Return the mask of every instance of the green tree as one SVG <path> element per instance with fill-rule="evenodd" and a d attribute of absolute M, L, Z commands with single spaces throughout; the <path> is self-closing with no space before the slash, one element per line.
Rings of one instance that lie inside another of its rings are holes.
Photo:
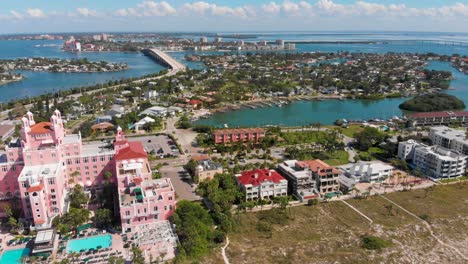
<path fill-rule="evenodd" d="M 132 258 L 131 260 L 133 264 L 145 264 L 145 256 L 144 258 L 142 250 L 137 247 L 132 247 L 131 251 L 132 253 Z"/>
<path fill-rule="evenodd" d="M 89 199 L 87 195 L 84 193 L 82 185 L 76 184 L 70 195 L 70 207 L 78 208 L 82 208 L 83 205 L 87 204 Z"/>
<path fill-rule="evenodd" d="M 179 238 L 180 244 L 179 248 L 180 250 L 178 257 L 182 258 L 186 257 L 197 258 L 208 253 L 210 248 L 214 247 L 216 236 L 216 232 L 213 221 L 208 211 L 199 204 L 183 200 L 178 203 L 176 211 L 171 217 L 171 222 L 176 225 L 176 231 Z"/>
<path fill-rule="evenodd" d="M 355 135 L 357 145 L 359 149 L 363 151 L 367 151 L 368 149 L 376 144 L 384 141 L 386 137 L 386 135 L 378 130 L 378 129 L 370 127 L 366 127 L 360 132 Z"/>
<path fill-rule="evenodd" d="M 112 211 L 106 208 L 101 208 L 103 209 L 97 209 L 94 213 L 93 221 L 97 227 L 102 228 L 108 227 L 112 222 Z"/>

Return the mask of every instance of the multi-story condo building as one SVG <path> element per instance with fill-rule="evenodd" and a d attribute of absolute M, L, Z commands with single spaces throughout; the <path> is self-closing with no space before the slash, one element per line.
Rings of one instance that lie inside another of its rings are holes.
<path fill-rule="evenodd" d="M 409 121 L 412 126 L 439 126 L 446 125 L 455 124 L 468 125 L 468 111 L 460 111 L 456 112 L 450 111 L 446 111 L 444 112 L 428 112 L 414 113 L 406 115 L 406 117 Z"/>
<path fill-rule="evenodd" d="M 346 165 L 340 166 L 340 169 L 343 170 L 346 177 L 354 179 L 357 182 L 369 182 L 371 183 L 380 182 L 392 176 L 393 172 L 393 167 L 389 165 L 385 164 L 381 162 L 369 162 L 359 161 L 359 162 Z"/>
<path fill-rule="evenodd" d="M 75 184 L 81 184 L 85 189 L 92 188 L 99 188 L 107 180 L 117 185 L 120 207 L 120 215 L 124 232 L 131 232 L 137 226 L 165 220 L 171 215 L 175 208 L 175 196 L 173 187 L 169 179 L 151 180 L 151 171 L 147 159 L 147 155 L 140 142 L 128 142 L 119 127 L 114 145 L 106 145 L 102 143 L 83 144 L 80 134 L 66 134 L 60 113 L 57 109 L 48 122 L 35 123 L 32 113 L 28 112 L 22 120 L 21 141 L 18 146 L 6 147 L 5 153 L 0 155 L 0 199 L 8 200 L 16 196 L 21 201 L 23 216 L 30 223 L 33 230 L 50 228 L 53 218 L 67 212 L 67 190 L 71 189 Z M 106 172 L 112 173 L 113 177 L 105 179 Z"/>
<path fill-rule="evenodd" d="M 450 128 L 446 126 L 438 126 L 430 128 L 429 137 L 432 143 L 432 144 L 444 147 L 450 149 L 455 150 L 463 154 L 468 155 L 468 140 L 467 136 L 466 131 Z"/>
<path fill-rule="evenodd" d="M 265 136 L 265 130 L 261 128 L 247 128 L 243 129 L 222 129 L 213 131 L 214 140 L 216 144 L 226 143 L 239 142 L 244 142 L 248 141 L 253 142 L 258 142 L 261 138 Z"/>
<path fill-rule="evenodd" d="M 317 197 L 316 182 L 313 175 L 312 171 L 307 167 L 299 166 L 297 160 L 287 160 L 280 164 L 279 164 L 277 169 L 280 174 L 287 179 L 288 183 L 288 193 L 293 195 L 300 200 L 303 201 Z"/>
<path fill-rule="evenodd" d="M 274 197 L 287 196 L 287 192 L 288 184 L 286 179 L 282 177 L 279 173 L 274 170 L 262 169 L 256 169 L 258 170 L 245 171 L 240 174 L 236 175 L 236 180 L 241 190 L 245 193 L 245 197 L 247 201 L 256 200 L 269 199 L 273 199 Z"/>
<path fill-rule="evenodd" d="M 468 156 L 462 154 L 454 150 L 450 150 L 440 146 L 428 146 L 410 139 L 409 141 L 399 143 L 398 156 L 400 159 L 409 161 L 416 167 L 420 169 L 424 174 L 434 179 L 445 179 L 458 177 L 464 175 Z"/>
<path fill-rule="evenodd" d="M 339 192 L 339 185 L 338 180 L 340 173 L 340 171 L 334 167 L 329 165 L 321 160 L 317 159 L 315 160 L 301 161 L 296 164 L 300 167 L 308 167 L 312 172 L 316 181 L 316 185 L 320 195 L 324 195 L 328 193 Z"/>

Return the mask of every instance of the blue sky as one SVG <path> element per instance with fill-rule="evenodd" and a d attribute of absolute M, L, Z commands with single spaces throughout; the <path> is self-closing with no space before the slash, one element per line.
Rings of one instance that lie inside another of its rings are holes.
<path fill-rule="evenodd" d="M 282 0 L 278 1 L 264 0 L 204 0 L 200 1 L 178 0 L 161 1 L 157 0 L 0 0 L 0 33 L 51 32 L 98 31 L 284 31 L 291 30 L 300 31 L 353 30 L 357 31 L 374 30 L 397 31 L 431 31 L 468 32 L 468 0 L 294 0 Z"/>

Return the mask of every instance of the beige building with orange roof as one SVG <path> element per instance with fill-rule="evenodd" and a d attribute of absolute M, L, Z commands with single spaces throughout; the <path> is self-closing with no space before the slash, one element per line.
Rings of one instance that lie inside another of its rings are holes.
<path fill-rule="evenodd" d="M 296 164 L 301 167 L 308 167 L 312 172 L 316 181 L 316 185 L 317 189 L 322 196 L 328 193 L 337 192 L 339 191 L 339 184 L 338 180 L 340 173 L 340 171 L 334 167 L 329 165 L 321 160 L 318 159 L 314 160 L 301 161 Z"/>

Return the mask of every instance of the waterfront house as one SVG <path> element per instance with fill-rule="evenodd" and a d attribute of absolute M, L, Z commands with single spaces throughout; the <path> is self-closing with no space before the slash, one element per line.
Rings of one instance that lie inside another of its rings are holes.
<path fill-rule="evenodd" d="M 247 201 L 268 199 L 271 200 L 275 197 L 287 196 L 287 192 L 288 186 L 287 180 L 276 171 L 267 169 L 255 169 L 257 170 L 245 171 L 236 175 L 236 179 L 237 183 L 241 190 L 245 195 Z"/>
<path fill-rule="evenodd" d="M 325 195 L 329 193 L 339 192 L 339 186 L 338 179 L 341 172 L 334 167 L 329 165 L 321 160 L 317 159 L 315 160 L 311 160 L 301 161 L 297 163 L 297 166 L 304 168 L 306 167 L 311 170 L 314 176 L 316 183 L 317 188 L 320 195 Z"/>
<path fill-rule="evenodd" d="M 280 164 L 279 164 L 277 169 L 280 174 L 288 180 L 288 193 L 293 195 L 301 201 L 303 201 L 317 197 L 316 182 L 313 175 L 312 171 L 307 167 L 299 166 L 297 160 L 287 160 Z"/>
<path fill-rule="evenodd" d="M 464 126 L 468 125 L 468 111 L 443 111 L 441 112 L 430 112 L 414 113 L 406 115 L 406 117 L 411 125 L 416 127 L 421 126 L 447 126 L 456 123 Z"/>
<path fill-rule="evenodd" d="M 392 176 L 393 172 L 393 166 L 383 163 L 379 161 L 373 161 L 367 162 L 363 161 L 359 161 L 356 163 L 352 163 L 338 167 L 343 171 L 345 176 L 349 178 L 352 178 L 356 180 L 356 182 L 367 182 L 371 183 L 380 182 Z"/>
<path fill-rule="evenodd" d="M 236 142 L 244 142 L 248 141 L 253 142 L 258 142 L 261 138 L 265 137 L 265 130 L 262 128 L 247 128 L 243 129 L 219 129 L 214 131 L 213 134 L 215 144 L 227 143 Z"/>

